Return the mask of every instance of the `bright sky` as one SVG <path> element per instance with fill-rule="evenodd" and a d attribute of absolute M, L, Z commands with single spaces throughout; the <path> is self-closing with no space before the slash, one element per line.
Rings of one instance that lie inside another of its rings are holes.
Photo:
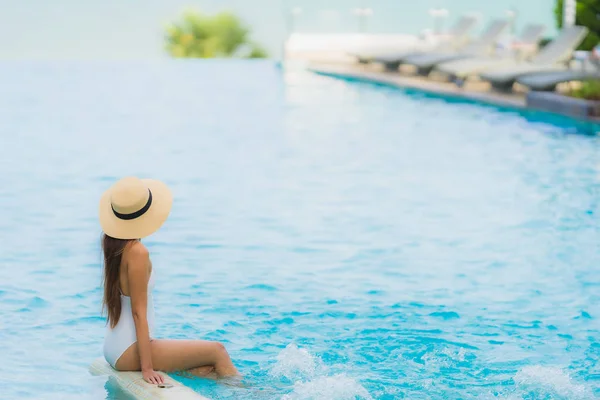
<path fill-rule="evenodd" d="M 370 30 L 389 32 L 416 33 L 431 26 L 431 19 L 427 12 L 429 8 L 440 5 L 449 9 L 451 21 L 461 12 L 478 11 L 489 17 L 503 17 L 507 8 L 514 6 L 519 10 L 518 26 L 525 22 L 542 22 L 549 26 L 549 33 L 553 32 L 554 25 L 552 17 L 553 0 L 421 0 L 417 2 L 406 0 L 0 0 L 0 59 L 75 59 L 156 58 L 163 57 L 162 26 L 188 6 L 211 13 L 220 10 L 229 8 L 239 13 L 252 27 L 256 38 L 273 52 L 280 50 L 285 28 L 284 11 L 300 5 L 302 12 L 295 20 L 296 29 L 302 31 L 356 31 L 357 21 L 351 10 L 360 4 L 373 8 L 374 13 L 369 22 Z"/>

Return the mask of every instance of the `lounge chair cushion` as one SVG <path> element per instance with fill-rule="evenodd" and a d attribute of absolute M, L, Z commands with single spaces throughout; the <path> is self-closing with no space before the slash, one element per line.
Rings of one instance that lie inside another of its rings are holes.
<path fill-rule="evenodd" d="M 403 61 L 407 57 L 413 56 L 422 53 L 418 53 L 414 51 L 403 51 L 405 52 L 388 53 L 390 54 L 380 55 L 373 58 L 374 63 L 375 62 L 386 64 L 395 63 L 399 63 Z"/>
<path fill-rule="evenodd" d="M 477 57 L 473 58 L 461 59 L 443 63 L 438 65 L 436 69 L 441 72 L 461 78 L 464 78 L 470 75 L 479 73 L 488 69 L 500 66 L 506 67 L 506 66 L 511 64 L 516 65 L 516 61 L 511 58 L 493 58 Z"/>
<path fill-rule="evenodd" d="M 471 55 L 459 53 L 458 54 L 452 53 L 436 53 L 434 54 L 420 54 L 411 56 L 404 59 L 404 63 L 416 66 L 420 68 L 430 68 L 440 63 L 452 61 L 461 59 L 469 57 Z"/>
<path fill-rule="evenodd" d="M 513 83 L 520 77 L 526 75 L 539 72 L 566 70 L 566 67 L 562 67 L 559 65 L 554 64 L 550 65 L 542 65 L 527 63 L 522 63 L 509 68 L 502 68 L 491 70 L 481 74 L 480 77 L 484 80 L 491 82 L 493 84 L 499 84 L 501 85 Z"/>
<path fill-rule="evenodd" d="M 564 70 L 560 71 L 545 72 L 537 74 L 526 75 L 517 79 L 517 82 L 532 89 L 541 91 L 554 90 L 557 84 L 572 81 L 596 79 L 600 79 L 600 71 L 574 70 Z"/>

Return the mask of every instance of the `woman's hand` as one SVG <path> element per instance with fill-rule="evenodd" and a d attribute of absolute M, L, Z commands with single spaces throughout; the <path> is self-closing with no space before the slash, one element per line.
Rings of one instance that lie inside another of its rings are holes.
<path fill-rule="evenodd" d="M 148 369 L 150 370 L 143 370 L 142 373 L 144 379 L 147 383 L 154 384 L 160 384 L 164 383 L 164 380 L 162 375 L 152 369 Z"/>

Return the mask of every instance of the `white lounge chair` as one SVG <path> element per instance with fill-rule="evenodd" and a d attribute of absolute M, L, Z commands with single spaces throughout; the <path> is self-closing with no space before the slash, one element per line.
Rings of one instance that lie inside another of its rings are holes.
<path fill-rule="evenodd" d="M 401 50 L 382 52 L 375 54 L 363 55 L 363 58 L 367 56 L 369 61 L 386 64 L 389 69 L 397 69 L 403 58 L 413 55 L 433 51 L 437 52 L 446 49 L 456 50 L 464 46 L 468 38 L 468 33 L 474 28 L 477 23 L 477 19 L 472 16 L 462 16 L 457 20 L 455 24 L 448 32 L 448 38 L 433 47 L 424 43 L 419 44 L 415 46 L 414 45 Z"/>
<path fill-rule="evenodd" d="M 497 67 L 507 63 L 509 64 L 514 63 L 517 59 L 513 53 L 511 56 L 497 57 L 492 56 L 488 57 L 474 57 L 465 59 L 455 60 L 439 64 L 433 69 L 449 76 L 450 80 L 460 83 L 469 76 L 474 75 L 487 69 Z M 523 48 L 530 56 L 536 49 L 541 36 L 545 29 L 545 25 L 531 24 L 525 27 L 517 42 L 519 47 Z M 526 55 L 519 52 L 520 58 L 526 58 Z"/>
<path fill-rule="evenodd" d="M 414 65 L 417 69 L 419 74 L 426 75 L 430 73 L 438 64 L 451 61 L 481 56 L 488 56 L 492 54 L 496 46 L 499 37 L 509 25 L 508 21 L 504 19 L 498 19 L 490 22 L 487 28 L 477 41 L 472 42 L 459 51 L 451 52 L 429 53 L 416 55 L 408 57 L 403 60 L 404 64 Z"/>
<path fill-rule="evenodd" d="M 600 70 L 567 70 L 565 71 L 561 71 L 543 72 L 527 75 L 516 79 L 516 82 L 532 90 L 539 91 L 555 91 L 557 84 L 575 81 L 600 80 Z"/>
<path fill-rule="evenodd" d="M 493 88 L 503 91 L 510 90 L 517 79 L 524 76 L 540 72 L 563 71 L 568 70 L 568 64 L 572 57 L 573 52 L 586 36 L 588 31 L 587 27 L 579 26 L 572 26 L 563 29 L 558 37 L 541 50 L 537 55 L 527 62 L 515 62 L 511 64 L 498 67 L 491 68 L 480 74 L 480 78 L 491 83 Z"/>

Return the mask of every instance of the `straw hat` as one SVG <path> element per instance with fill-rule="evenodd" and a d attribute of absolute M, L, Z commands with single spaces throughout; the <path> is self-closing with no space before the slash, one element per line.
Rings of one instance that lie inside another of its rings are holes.
<path fill-rule="evenodd" d="M 172 204 L 172 196 L 168 187 L 162 182 L 149 179 L 141 179 L 134 177 L 127 177 L 118 181 L 102 195 L 99 207 L 99 217 L 102 230 L 107 235 L 119 239 L 139 239 L 148 236 L 158 230 L 166 220 L 170 212 Z"/>

